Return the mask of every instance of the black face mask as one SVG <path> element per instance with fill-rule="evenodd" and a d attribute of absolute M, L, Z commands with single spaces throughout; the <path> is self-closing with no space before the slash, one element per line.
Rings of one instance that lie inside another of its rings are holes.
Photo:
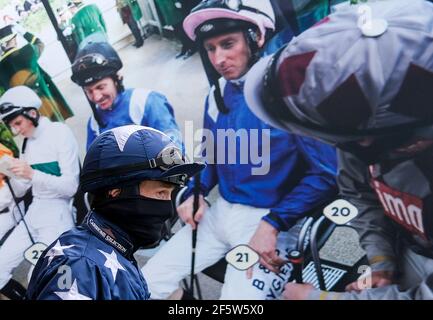
<path fill-rule="evenodd" d="M 382 161 L 397 160 L 401 160 L 408 156 L 396 154 L 393 151 L 409 141 L 411 137 L 406 134 L 397 134 L 392 136 L 376 138 L 376 140 L 369 146 L 365 147 L 356 142 L 345 143 L 335 145 L 341 150 L 352 153 L 366 164 L 370 165 L 382 162 Z"/>
<path fill-rule="evenodd" d="M 136 250 L 140 248 L 146 249 L 156 247 L 163 237 L 164 223 L 174 215 L 174 208 L 171 200 L 159 200 L 137 195 L 129 195 L 105 201 L 96 207 L 95 210 L 102 215 L 109 221 L 115 224 L 123 230 L 130 236 Z"/>

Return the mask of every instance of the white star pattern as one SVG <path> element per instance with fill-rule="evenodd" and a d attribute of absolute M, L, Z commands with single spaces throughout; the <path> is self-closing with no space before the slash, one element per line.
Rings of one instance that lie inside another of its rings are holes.
<path fill-rule="evenodd" d="M 65 246 L 61 246 L 60 242 L 58 239 L 55 245 L 55 246 L 50 249 L 45 256 L 45 258 L 48 257 L 48 265 L 46 266 L 49 266 L 55 256 L 60 256 L 64 255 L 64 251 L 62 250 L 67 249 L 75 246 L 73 245 Z"/>
<path fill-rule="evenodd" d="M 127 142 L 131 135 L 135 133 L 137 131 L 144 129 L 162 134 L 162 132 L 153 128 L 136 125 L 129 125 L 125 126 L 119 127 L 109 130 L 113 132 L 115 138 L 118 145 L 120 151 L 123 152 L 125 146 Z"/>
<path fill-rule="evenodd" d="M 79 293 L 78 289 L 77 280 L 75 279 L 69 291 L 61 292 L 54 292 L 55 294 L 63 300 L 92 300 L 92 299 L 86 296 Z"/>
<path fill-rule="evenodd" d="M 125 271 L 126 271 L 122 265 L 118 262 L 118 259 L 116 254 L 113 249 L 112 254 L 109 254 L 101 250 L 97 250 L 100 252 L 106 257 L 106 262 L 105 260 L 104 266 L 110 269 L 112 273 L 114 281 L 116 281 L 116 278 L 117 272 L 119 269 Z"/>
<path fill-rule="evenodd" d="M 137 131 L 143 129 L 143 127 L 136 125 L 130 125 L 126 126 L 119 127 L 112 129 L 112 130 L 120 151 L 123 152 L 126 143 L 131 135 Z"/>

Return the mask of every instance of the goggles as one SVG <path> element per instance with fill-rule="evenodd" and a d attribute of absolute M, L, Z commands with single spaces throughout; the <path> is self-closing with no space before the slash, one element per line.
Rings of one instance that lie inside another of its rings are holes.
<path fill-rule="evenodd" d="M 155 179 L 155 180 L 160 181 L 162 181 L 177 185 L 178 186 L 183 187 L 187 181 L 187 175 L 183 174 L 179 175 L 178 175 L 167 177 Z"/>
<path fill-rule="evenodd" d="M 152 158 L 145 162 L 131 164 L 115 168 L 110 168 L 86 174 L 82 176 L 82 181 L 100 178 L 126 174 L 134 172 L 152 169 L 159 169 L 163 171 L 167 171 L 176 166 L 186 164 L 179 149 L 175 147 L 167 147 L 160 152 L 156 158 Z M 152 180 L 164 181 L 183 186 L 187 179 L 187 175 L 185 174 L 172 175 L 174 176 L 150 178 Z"/>
<path fill-rule="evenodd" d="M 154 168 L 157 167 L 162 170 L 165 171 L 169 170 L 171 168 L 176 165 L 180 165 L 185 164 L 184 158 L 182 157 L 181 152 L 178 148 L 171 146 L 166 148 L 165 148 L 159 153 L 157 158 L 149 160 L 150 161 L 155 165 Z"/>
<path fill-rule="evenodd" d="M 93 67 L 97 67 L 106 66 L 109 62 L 103 55 L 96 53 L 92 54 L 89 54 L 82 57 L 73 63 L 72 68 L 75 72 L 84 70 Z"/>
<path fill-rule="evenodd" d="M 16 111 L 25 109 L 25 107 L 17 106 L 16 106 L 11 103 L 4 103 L 0 105 L 0 115 L 3 116 L 3 117 L 15 112 Z"/>

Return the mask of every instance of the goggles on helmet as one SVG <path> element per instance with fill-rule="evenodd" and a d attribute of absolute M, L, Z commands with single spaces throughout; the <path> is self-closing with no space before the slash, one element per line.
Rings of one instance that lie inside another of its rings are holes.
<path fill-rule="evenodd" d="M 23 108 L 25 107 L 16 106 L 11 103 L 4 103 L 0 105 L 0 115 L 5 116 L 6 116 L 15 112 L 16 111 L 25 109 Z"/>
<path fill-rule="evenodd" d="M 80 58 L 76 61 L 74 62 L 72 67 L 75 71 L 79 71 L 84 70 L 90 67 L 97 67 L 106 66 L 109 62 L 103 55 L 96 53 L 92 53 L 94 54 L 89 54 L 84 56 Z"/>
<path fill-rule="evenodd" d="M 186 164 L 181 154 L 181 151 L 176 147 L 170 146 L 161 151 L 156 158 L 151 158 L 146 162 L 136 163 L 114 168 L 110 168 L 87 174 L 82 176 L 83 181 L 90 180 L 106 176 L 107 177 L 117 175 L 127 174 L 131 172 L 152 169 L 159 169 L 163 171 L 167 171 L 172 168 L 179 165 Z M 149 180 L 157 180 L 164 181 L 178 185 L 183 186 L 187 180 L 187 174 L 179 174 L 171 176 L 154 178 L 149 178 Z"/>

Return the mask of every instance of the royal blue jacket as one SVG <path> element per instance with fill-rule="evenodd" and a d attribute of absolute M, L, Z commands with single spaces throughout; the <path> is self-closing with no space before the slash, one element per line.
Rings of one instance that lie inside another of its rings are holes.
<path fill-rule="evenodd" d="M 102 110 L 97 108 L 98 115 L 105 127 L 100 127 L 92 115 L 88 122 L 87 149 L 98 135 L 108 130 L 125 125 L 135 124 L 154 128 L 163 132 L 172 138 L 179 147 L 183 146 L 180 132 L 174 116 L 174 112 L 166 97 L 159 93 L 143 89 L 128 89 L 119 93 L 114 102 L 113 107 L 108 110 Z"/>
<path fill-rule="evenodd" d="M 204 120 L 205 133 L 203 155 L 208 165 L 201 174 L 201 192 L 206 196 L 218 183 L 220 195 L 229 202 L 248 205 L 260 208 L 269 208 L 270 212 L 263 219 L 280 231 L 286 231 L 301 217 L 307 212 L 333 199 L 337 195 L 336 178 L 336 149 L 312 139 L 298 136 L 273 128 L 256 117 L 247 106 L 243 92 L 243 81 L 228 82 L 221 78 L 220 84 L 226 106 L 230 111 L 226 114 L 220 113 L 217 108 L 212 90 L 206 101 Z M 226 129 L 238 134 L 235 146 L 222 138 L 223 133 L 230 135 Z M 185 199 L 193 193 L 194 181 L 190 181 L 183 198 Z M 256 155 L 261 153 L 268 154 L 268 164 L 260 163 Z M 214 148 L 207 142 L 214 140 Z M 209 137 L 211 131 L 213 138 Z"/>
<path fill-rule="evenodd" d="M 150 296 L 147 285 L 133 256 L 134 248 L 127 234 L 96 213 L 92 211 L 86 218 L 82 225 L 64 233 L 52 244 L 45 250 L 35 267 L 27 292 L 27 298 L 33 300 L 147 300 Z"/>

